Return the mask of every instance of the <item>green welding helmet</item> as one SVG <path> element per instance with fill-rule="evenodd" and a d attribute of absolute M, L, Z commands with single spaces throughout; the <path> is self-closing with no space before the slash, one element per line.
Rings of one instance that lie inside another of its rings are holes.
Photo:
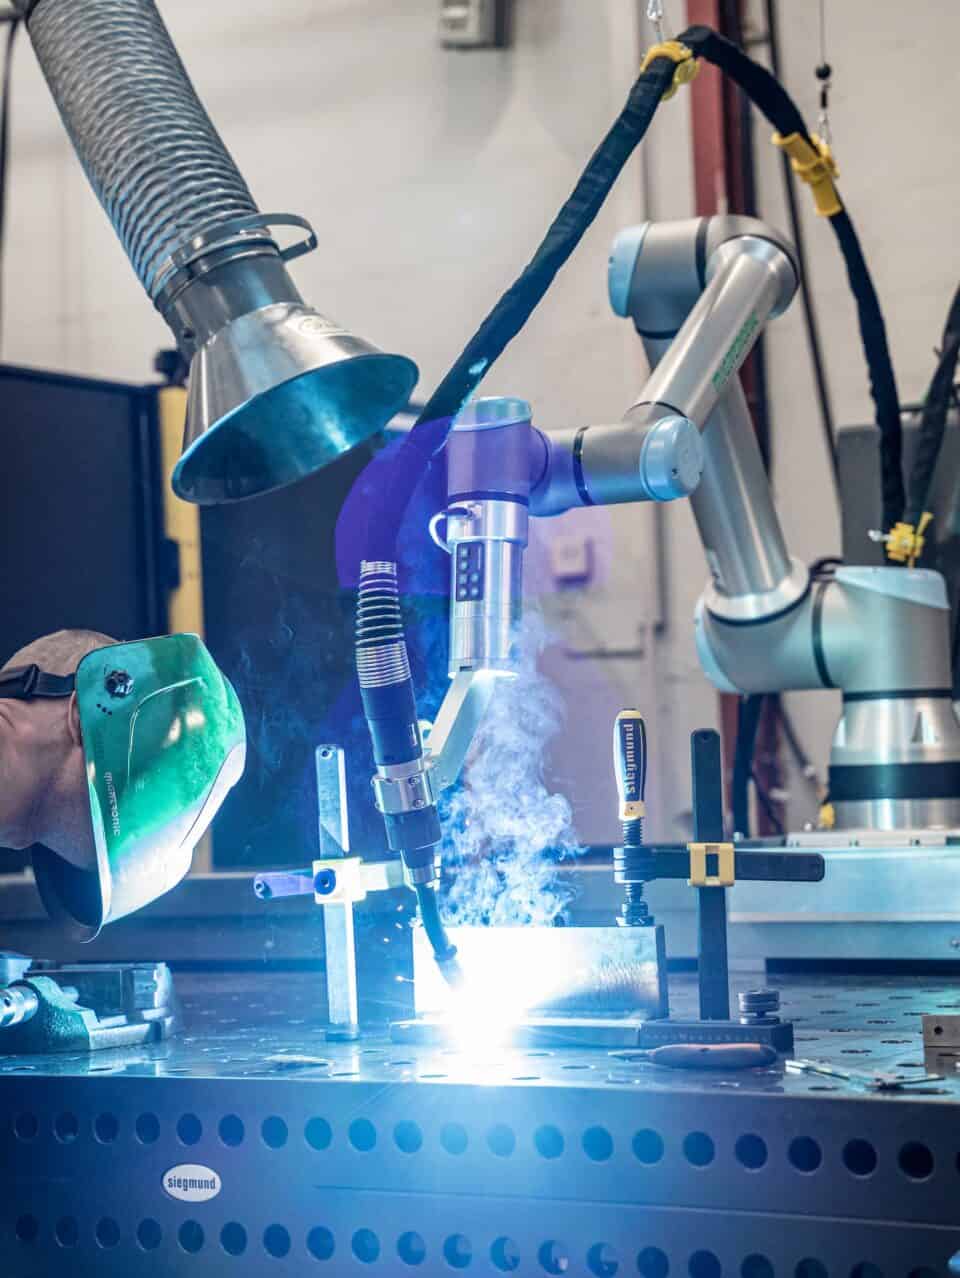
<path fill-rule="evenodd" d="M 72 682 L 76 691 L 96 851 L 96 873 L 80 871 L 44 848 L 34 852 L 34 871 L 45 907 L 84 939 L 92 939 L 105 924 L 131 913 L 175 886 L 188 873 L 194 848 L 243 770 L 245 759 L 245 724 L 237 695 L 197 635 L 179 634 L 97 648 L 82 659 Z M 36 670 L 34 695 L 54 695 L 55 678 Z"/>

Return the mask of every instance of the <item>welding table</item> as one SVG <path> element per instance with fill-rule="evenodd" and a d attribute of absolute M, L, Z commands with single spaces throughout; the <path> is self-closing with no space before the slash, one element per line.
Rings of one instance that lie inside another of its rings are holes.
<path fill-rule="evenodd" d="M 935 1278 L 960 1248 L 960 1081 L 949 1058 L 935 1062 L 948 1078 L 920 1093 L 871 1094 L 834 1079 L 786 1075 L 779 1066 L 745 1075 L 689 1073 L 628 1064 L 598 1051 L 397 1048 L 381 1033 L 352 1044 L 324 1043 L 322 975 L 268 971 L 177 974 L 188 1022 L 183 1038 L 148 1048 L 60 1058 L 0 1058 L 3 1146 L 0 1272 L 4 1277 L 237 1275 L 498 1273 L 773 1278 Z M 921 1069 L 920 1012 L 960 1008 L 956 983 L 944 978 L 790 977 L 775 979 L 798 1034 L 797 1054 L 860 1067 Z M 195 1203 L 171 1198 L 162 1186 L 167 1172 L 189 1163 L 215 1172 L 216 1195 Z M 671 997 L 679 1015 L 695 1010 L 694 978 L 673 977 Z"/>

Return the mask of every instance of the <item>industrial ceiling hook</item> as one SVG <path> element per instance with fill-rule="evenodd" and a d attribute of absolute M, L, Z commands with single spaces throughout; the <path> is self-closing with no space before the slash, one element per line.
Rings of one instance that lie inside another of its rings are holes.
<path fill-rule="evenodd" d="M 832 68 L 827 58 L 826 45 L 826 21 L 825 16 L 826 0 L 819 0 L 819 42 L 820 60 L 815 70 L 815 74 L 820 83 L 820 94 L 818 120 L 818 135 L 829 147 L 832 142 L 831 130 L 829 118 L 829 95 L 832 84 Z"/>
<path fill-rule="evenodd" d="M 647 0 L 647 6 L 646 11 L 647 17 L 654 27 L 659 42 L 665 42 L 669 37 L 666 33 L 664 21 L 663 4 L 662 0 Z"/>

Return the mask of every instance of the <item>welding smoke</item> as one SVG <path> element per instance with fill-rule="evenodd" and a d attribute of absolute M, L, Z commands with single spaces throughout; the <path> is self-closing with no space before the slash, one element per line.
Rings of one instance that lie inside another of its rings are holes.
<path fill-rule="evenodd" d="M 571 807 L 564 796 L 550 793 L 543 782 L 543 763 L 546 746 L 563 725 L 563 705 L 558 693 L 538 669 L 537 658 L 549 639 L 541 615 L 527 606 L 518 636 L 519 669 L 515 678 L 499 679 L 495 698 L 476 737 L 463 774 L 463 784 L 441 805 L 444 865 L 452 871 L 444 912 L 450 924 L 549 926 L 562 919 L 571 893 L 559 882 L 556 861 L 576 854 L 579 847 L 573 828 Z"/>

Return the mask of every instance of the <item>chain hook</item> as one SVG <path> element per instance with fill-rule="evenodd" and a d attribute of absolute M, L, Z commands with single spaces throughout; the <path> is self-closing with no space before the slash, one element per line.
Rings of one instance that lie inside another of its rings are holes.
<path fill-rule="evenodd" d="M 648 19 L 654 27 L 657 37 L 658 42 L 664 43 L 669 37 L 665 32 L 663 5 L 663 0 L 647 0 L 646 14 Z"/>

